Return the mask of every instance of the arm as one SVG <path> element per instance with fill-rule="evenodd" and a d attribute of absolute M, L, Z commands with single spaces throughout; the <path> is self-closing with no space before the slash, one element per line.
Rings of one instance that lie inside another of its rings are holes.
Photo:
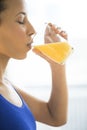
<path fill-rule="evenodd" d="M 65 65 L 60 65 L 55 63 L 51 61 L 45 57 L 41 56 L 44 58 L 49 62 L 52 74 L 52 89 L 50 97 L 48 102 L 45 102 L 37 99 L 29 95 L 29 93 L 27 93 L 22 90 L 19 90 L 18 88 L 19 93 L 22 95 L 26 102 L 29 106 L 37 121 L 38 121 L 54 126 L 59 126 L 65 124 L 67 119 L 67 100 L 68 96 L 67 91 L 66 76 L 65 71 Z M 58 37 L 55 36 L 53 31 L 51 30 L 50 29 L 50 33 L 47 27 L 46 29 L 45 38 L 45 42 L 48 43 L 46 42 L 51 42 L 48 37 L 49 37 L 55 42 L 59 40 Z"/>
<path fill-rule="evenodd" d="M 61 66 L 63 65 L 53 64 L 51 65 L 52 77 L 52 91 L 48 104 L 49 109 L 52 116 L 55 120 L 55 121 L 57 124 L 61 124 L 66 123 L 67 119 L 67 100 L 68 102 L 67 98 L 68 100 L 67 87 L 66 80 L 65 69 L 65 65 Z"/>
<path fill-rule="evenodd" d="M 63 65 L 64 66 L 54 64 L 54 65 L 51 66 L 52 74 L 52 90 L 51 95 L 48 102 L 45 102 L 35 98 L 34 97 L 29 95 L 29 93 L 25 92 L 22 90 L 18 89 L 18 90 L 23 97 L 30 108 L 32 112 L 33 113 L 35 118 L 37 121 L 45 123 L 49 125 L 56 126 L 60 126 L 66 123 L 67 119 L 67 88 L 65 74 L 65 66 Z"/>

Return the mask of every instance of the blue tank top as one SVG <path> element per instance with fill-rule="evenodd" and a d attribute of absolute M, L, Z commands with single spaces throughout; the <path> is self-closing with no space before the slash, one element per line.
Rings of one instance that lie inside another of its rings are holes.
<path fill-rule="evenodd" d="M 36 125 L 35 120 L 29 108 L 25 102 L 22 98 L 21 96 L 22 103 L 22 105 L 23 106 L 19 107 L 11 103 L 7 100 L 1 95 L 0 96 L 0 130 L 36 130 Z"/>

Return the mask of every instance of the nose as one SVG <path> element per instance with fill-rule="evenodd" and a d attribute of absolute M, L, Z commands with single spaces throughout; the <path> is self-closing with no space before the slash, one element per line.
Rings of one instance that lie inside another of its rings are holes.
<path fill-rule="evenodd" d="M 30 22 L 28 22 L 27 25 L 27 35 L 32 37 L 33 38 L 35 36 L 36 32 L 34 28 Z"/>

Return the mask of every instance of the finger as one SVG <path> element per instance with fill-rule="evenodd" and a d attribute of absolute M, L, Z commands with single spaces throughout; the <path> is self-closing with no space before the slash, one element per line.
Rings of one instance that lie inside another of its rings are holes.
<path fill-rule="evenodd" d="M 47 43 L 53 43 L 54 42 L 52 38 L 50 36 L 46 36 Z"/>
<path fill-rule="evenodd" d="M 65 31 L 61 31 L 59 34 L 64 38 L 67 40 L 68 38 L 68 36 L 66 32 Z"/>
<path fill-rule="evenodd" d="M 57 26 L 51 23 L 48 23 L 48 24 L 55 33 L 60 35 L 62 37 L 67 40 L 68 38 L 68 36 L 66 32 L 62 30 L 61 31 L 61 27 L 57 27 Z"/>
<path fill-rule="evenodd" d="M 61 30 L 61 28 L 51 23 L 48 23 L 48 27 L 49 25 L 51 29 L 57 34 L 59 34 Z"/>

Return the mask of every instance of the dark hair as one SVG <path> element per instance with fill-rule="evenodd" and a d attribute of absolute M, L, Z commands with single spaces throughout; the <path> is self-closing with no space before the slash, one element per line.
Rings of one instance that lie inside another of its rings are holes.
<path fill-rule="evenodd" d="M 5 0 L 0 0 L 0 13 L 1 13 L 6 9 L 6 5 Z"/>
<path fill-rule="evenodd" d="M 1 13 L 6 10 L 7 7 L 5 1 L 7 0 L 0 0 L 0 24 L 2 20 L 1 19 Z"/>

